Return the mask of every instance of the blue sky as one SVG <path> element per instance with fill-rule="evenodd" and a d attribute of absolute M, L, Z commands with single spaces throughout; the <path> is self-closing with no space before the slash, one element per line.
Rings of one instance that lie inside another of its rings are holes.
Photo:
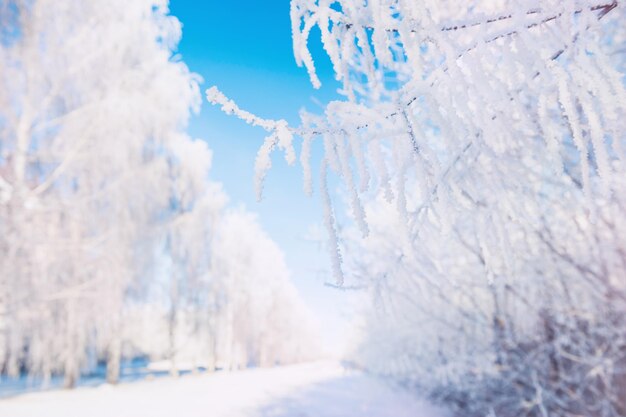
<path fill-rule="evenodd" d="M 335 90 L 340 86 L 334 79 L 330 63 L 322 51 L 318 36 L 312 35 L 311 46 L 323 85 L 320 90 L 313 89 L 305 69 L 297 67 L 292 51 L 289 0 L 260 1 L 256 0 L 217 1 L 170 0 L 171 13 L 183 23 L 183 37 L 177 51 L 191 70 L 204 78 L 202 89 L 215 85 L 241 107 L 265 118 L 283 118 L 297 126 L 299 110 L 322 111 L 320 104 L 339 97 Z M 321 320 L 325 338 L 332 349 L 341 344 L 349 301 L 346 294 L 324 286 L 323 282 L 332 280 L 328 273 L 329 261 L 325 250 L 304 238 L 310 227 L 321 223 L 322 208 L 318 197 L 309 198 L 303 193 L 301 168 L 297 166 L 289 167 L 278 152 L 274 155 L 272 168 L 266 180 L 264 198 L 260 203 L 256 201 L 253 182 L 255 155 L 265 136 L 265 131 L 247 125 L 240 120 L 227 116 L 204 100 L 201 111 L 190 123 L 189 132 L 192 136 L 206 140 L 215 154 L 211 177 L 223 184 L 233 206 L 244 205 L 248 210 L 258 213 L 259 221 L 267 232 L 283 249 L 295 283 L 301 295 Z"/>

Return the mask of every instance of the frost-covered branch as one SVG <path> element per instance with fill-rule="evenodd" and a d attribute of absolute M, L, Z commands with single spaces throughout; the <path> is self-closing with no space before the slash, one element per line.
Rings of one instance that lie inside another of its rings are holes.
<path fill-rule="evenodd" d="M 284 151 L 287 163 L 291 165 L 294 164 L 296 158 L 295 151 L 293 147 L 293 135 L 292 131 L 285 120 L 277 120 L 263 119 L 251 113 L 241 109 L 230 99 L 225 96 L 215 85 L 206 91 L 207 100 L 214 105 L 220 105 L 222 110 L 226 113 L 236 116 L 248 123 L 254 126 L 258 126 L 271 133 L 259 150 L 255 163 L 255 187 L 258 201 L 262 198 L 263 181 L 267 173 L 271 167 L 271 160 L 270 156 L 273 150 L 278 147 Z"/>
<path fill-rule="evenodd" d="M 530 417 L 588 415 L 624 417 L 626 406 L 618 394 L 624 387 L 625 312 L 624 209 L 626 142 L 626 91 L 623 80 L 624 58 L 615 52 L 623 49 L 624 8 L 616 1 L 577 2 L 549 0 L 534 8 L 520 1 L 421 2 L 374 0 L 363 3 L 351 0 L 292 0 L 291 12 L 294 49 L 297 63 L 306 67 L 314 87 L 320 86 L 308 41 L 315 26 L 346 99 L 329 103 L 321 115 L 304 113 L 299 128 L 286 128 L 303 140 L 301 159 L 307 194 L 312 190 L 311 154 L 315 145 L 323 150 L 321 191 L 335 279 L 339 288 L 365 287 L 371 294 L 372 310 L 365 316 L 367 327 L 355 356 L 370 371 L 393 377 L 468 416 L 516 414 Z M 336 225 L 340 203 L 344 201 L 351 220 L 340 228 Z M 329 174 L 340 178 L 339 198 L 327 188 Z"/>
<path fill-rule="evenodd" d="M 473 20 L 463 20 L 455 22 L 451 21 L 439 26 L 439 30 L 443 32 L 452 31 L 457 31 L 505 21 L 515 18 L 513 14 L 497 14 L 490 16 L 486 16 Z M 608 3 L 608 2 L 591 5 L 587 7 L 590 11 L 599 11 L 598 18 L 601 18 L 618 6 L 618 0 Z M 558 13 L 551 16 L 542 18 L 540 21 L 527 24 L 526 29 L 540 25 L 562 17 L 562 13 Z M 527 10 L 524 14 L 527 16 L 532 16 L 550 13 L 539 8 Z M 355 25 L 354 23 L 342 21 L 337 22 L 344 24 L 348 30 Z M 396 28 L 385 28 L 384 30 L 388 32 L 399 33 L 400 29 Z M 372 26 L 360 26 L 368 30 L 380 30 L 380 28 L 376 28 Z M 574 15 L 578 15 L 584 11 L 579 8 L 573 11 Z M 518 32 L 508 32 L 505 36 L 513 34 Z M 411 32 L 418 32 L 418 29 L 411 29 Z"/>

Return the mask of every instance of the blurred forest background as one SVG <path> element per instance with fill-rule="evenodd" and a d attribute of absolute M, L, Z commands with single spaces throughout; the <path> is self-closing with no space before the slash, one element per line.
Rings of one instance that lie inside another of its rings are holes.
<path fill-rule="evenodd" d="M 463 416 L 626 417 L 626 31 L 624 6 L 617 1 L 567 1 L 477 0 L 468 2 L 387 0 L 292 0 L 289 8 L 295 64 L 304 67 L 314 88 L 322 86 L 317 67 L 329 60 L 340 91 L 316 112 L 301 111 L 299 124 L 270 118 L 263 107 L 249 110 L 215 86 L 205 91 L 207 101 L 265 133 L 253 167 L 257 198 L 262 199 L 265 181 L 281 152 L 287 164 L 299 164 L 305 192 L 320 201 L 332 286 L 343 293 L 359 293 L 350 348 L 342 356 L 347 365 L 393 381 Z M 281 249 L 266 233 L 253 213 L 230 207 L 226 190 L 209 176 L 213 155 L 206 143 L 187 134 L 189 118 L 201 105 L 200 80 L 174 52 L 182 35 L 181 23 L 169 12 L 167 1 L 0 0 L 0 372 L 11 379 L 29 376 L 44 386 L 62 377 L 64 387 L 74 387 L 83 377 L 104 368 L 107 381 L 117 383 L 125 365 L 141 359 L 176 376 L 181 371 L 273 366 L 316 359 L 322 354 L 317 318 L 295 289 Z M 280 190 L 287 196 L 300 190 Z"/>

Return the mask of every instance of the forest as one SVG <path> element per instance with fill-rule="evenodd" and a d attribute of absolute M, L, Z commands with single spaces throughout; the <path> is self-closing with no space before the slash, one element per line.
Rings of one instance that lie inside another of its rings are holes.
<path fill-rule="evenodd" d="M 292 0 L 274 5 L 243 5 L 241 25 L 257 7 L 288 22 L 293 72 L 306 78 L 311 91 L 337 90 L 312 111 L 303 104 L 297 118 L 238 97 L 236 90 L 195 72 L 178 50 L 188 26 L 174 15 L 177 0 L 0 0 L 0 415 L 4 415 L 2 389 L 28 379 L 28 390 L 73 388 L 103 369 L 101 384 L 125 386 L 124 373 L 138 360 L 164 369 L 164 380 L 190 384 L 187 374 L 204 375 L 207 396 L 227 374 L 289 384 L 308 401 L 289 397 L 244 416 L 323 416 L 626 417 L 626 5 L 616 0 L 466 0 Z M 287 201 L 301 194 L 319 205 L 319 243 L 326 261 L 323 282 L 308 283 L 336 293 L 350 311 L 346 348 L 330 355 L 321 335 L 329 325 L 309 300 L 323 306 L 324 296 L 307 294 L 290 264 L 295 249 L 283 244 L 265 216 L 296 216 L 290 206 L 263 209 L 274 186 Z M 225 158 L 206 140 L 193 138 L 189 125 L 207 110 L 216 121 L 259 135 L 253 164 L 223 171 L 253 184 L 255 205 L 239 205 L 213 173 L 215 164 Z M 6 400 L 6 416 L 36 416 L 20 408 L 22 396 Z M 276 186 L 276 177 L 297 178 L 302 187 Z M 251 82 L 244 89 L 261 97 L 262 86 Z M 214 51 L 200 42 L 199 57 Z M 272 31 L 271 22 L 259 22 L 261 30 Z M 229 7 L 208 1 L 208 10 Z M 356 408 L 357 397 L 373 408 Z"/>

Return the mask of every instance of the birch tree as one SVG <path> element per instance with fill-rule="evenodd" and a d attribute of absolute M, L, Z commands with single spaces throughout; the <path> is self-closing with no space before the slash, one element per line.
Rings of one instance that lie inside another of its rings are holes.
<path fill-rule="evenodd" d="M 0 0 L 0 376 L 26 376 L 49 383 L 52 376 L 63 375 L 65 388 L 77 385 L 82 375 L 93 371 L 99 362 L 106 362 L 106 381 L 118 383 L 123 360 L 145 355 L 152 361 L 168 360 L 171 374 L 177 374 L 183 361 L 191 361 L 194 368 L 238 367 L 293 362 L 315 353 L 309 314 L 292 284 L 281 252 L 249 214 L 231 215 L 226 211 L 227 195 L 209 176 L 212 154 L 204 141 L 192 139 L 184 132 L 191 112 L 198 110 L 200 80 L 173 53 L 181 36 L 181 26 L 162 0 L 117 1 L 41 0 Z"/>
<path fill-rule="evenodd" d="M 125 290 L 135 277 L 135 245 L 145 237 L 151 220 L 169 199 L 159 181 L 168 177 L 164 149 L 173 143 L 189 140 L 181 131 L 191 110 L 198 104 L 197 80 L 184 65 L 171 59 L 171 49 L 180 36 L 180 23 L 169 16 L 164 2 L 143 1 L 132 4 L 41 0 L 34 2 L 11 1 L 2 3 L 9 29 L 2 32 L 0 75 L 2 85 L 0 182 L 2 191 L 2 299 L 3 323 L 2 362 L 5 370 L 13 375 L 25 366 L 48 377 L 53 372 L 63 372 L 68 387 L 74 385 L 85 360 L 86 347 L 93 334 L 93 324 L 106 319 L 109 330 L 104 343 L 111 366 L 109 379 L 116 380 L 120 353 L 119 328 Z M 58 331 L 65 332 L 64 341 L 57 341 Z"/>

